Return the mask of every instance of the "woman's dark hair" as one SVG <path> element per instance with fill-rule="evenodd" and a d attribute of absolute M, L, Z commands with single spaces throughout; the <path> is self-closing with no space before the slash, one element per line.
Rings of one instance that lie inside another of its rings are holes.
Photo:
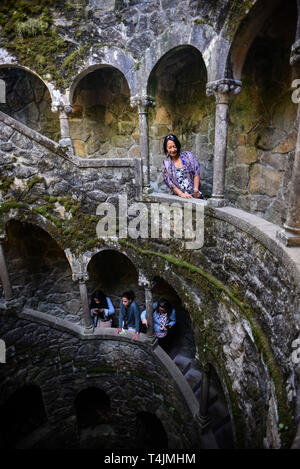
<path fill-rule="evenodd" d="M 167 143 L 169 140 L 174 142 L 174 143 L 176 147 L 178 152 L 180 152 L 181 146 L 181 144 L 176 136 L 172 134 L 168 134 L 164 139 L 163 146 L 163 150 L 166 155 L 168 154 L 167 149 Z"/>
<path fill-rule="evenodd" d="M 170 315 L 172 310 L 172 306 L 170 302 L 167 300 L 163 298 L 159 300 L 158 303 L 157 307 L 161 307 L 162 308 L 167 312 L 168 316 Z"/>
<path fill-rule="evenodd" d="M 135 297 L 135 295 L 133 291 L 128 291 L 124 292 L 121 296 L 122 299 L 124 297 L 131 301 L 133 301 Z"/>
<path fill-rule="evenodd" d="M 108 306 L 105 294 L 100 290 L 96 290 L 92 295 L 91 298 L 90 309 L 95 308 L 101 308 L 108 309 Z M 95 298 L 99 300 L 100 303 L 96 303 L 94 300 Z"/>

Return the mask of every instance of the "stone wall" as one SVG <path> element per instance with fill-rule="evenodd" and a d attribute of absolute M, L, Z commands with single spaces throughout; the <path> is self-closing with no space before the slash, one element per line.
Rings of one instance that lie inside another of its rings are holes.
<path fill-rule="evenodd" d="M 130 92 L 126 80 L 118 70 L 106 67 L 90 73 L 82 79 L 76 87 L 72 104 L 74 111 L 70 116 L 70 134 L 73 142 L 75 154 L 82 157 L 104 157 L 108 158 L 129 157 L 139 157 L 140 153 L 137 114 L 130 106 Z"/>
<path fill-rule="evenodd" d="M 185 449 L 194 449 L 200 447 L 199 431 L 177 387 L 166 369 L 151 351 L 151 347 L 142 344 L 136 345 L 127 339 L 120 340 L 113 337 L 102 340 L 83 340 L 72 334 L 26 320 L 17 319 L 6 310 L 5 315 L 0 314 L 1 330 L 1 337 L 5 340 L 7 348 L 7 363 L 1 367 L 1 388 L 0 401 L 2 406 L 14 391 L 25 384 L 33 384 L 39 386 L 41 390 L 47 417 L 46 432 L 44 427 L 36 444 L 35 448 L 79 448 L 80 444 L 74 403 L 79 392 L 90 387 L 97 387 L 109 396 L 111 405 L 111 415 L 107 418 L 101 436 L 103 441 L 97 441 L 100 435 L 90 442 L 90 447 L 120 450 L 136 449 L 136 421 L 138 412 L 149 412 L 156 415 L 162 423 L 168 439 L 168 448 Z M 109 435 L 105 434 L 109 425 Z"/>
<path fill-rule="evenodd" d="M 263 237 L 253 228 L 258 221 L 257 216 L 247 222 L 235 222 L 234 209 L 225 209 L 213 211 L 207 210 L 205 221 L 205 243 L 201 251 L 181 251 L 178 242 L 170 242 L 167 252 L 163 244 L 148 242 L 135 247 L 131 244 L 129 250 L 131 256 L 136 253 L 136 260 L 150 276 L 153 271 L 173 286 L 191 317 L 198 358 L 202 363 L 207 361 L 213 364 L 219 375 L 234 422 L 237 444 L 250 448 L 263 447 L 268 448 L 289 447 L 295 431 L 294 408 L 299 384 L 295 364 L 292 360 L 292 342 L 299 336 L 299 311 L 300 297 L 297 274 L 279 244 Z M 279 430 L 282 422 L 287 422 L 283 431 Z"/>
<path fill-rule="evenodd" d="M 80 232 L 81 241 L 85 244 L 87 240 L 90 248 L 97 242 L 96 227 L 99 217 L 95 215 L 97 207 L 101 202 L 118 200 L 118 194 L 126 193 L 129 201 L 135 198 L 141 188 L 139 161 L 135 159 L 114 160 L 111 164 L 93 160 L 86 164 L 73 157 L 49 140 L 43 138 L 38 134 L 26 128 L 2 114 L 0 147 L 1 153 L 1 213 L 6 214 L 12 208 L 24 209 L 29 219 L 37 217 L 42 220 L 42 228 L 49 229 L 57 241 L 64 249 L 72 247 L 73 234 Z M 4 214 L 1 221 L 5 224 Z"/>
<path fill-rule="evenodd" d="M 277 9 L 272 16 L 266 21 L 264 26 L 253 42 L 247 56 L 242 75 L 242 91 L 239 96 L 235 97 L 230 108 L 229 144 L 227 153 L 226 188 L 226 195 L 230 201 L 238 207 L 261 216 L 281 226 L 285 222 L 288 200 L 288 184 L 291 177 L 297 133 L 295 121 L 297 107 L 292 101 L 291 97 L 292 69 L 289 63 L 290 51 L 295 38 L 296 20 L 296 2 L 291 2 L 283 9 Z"/>

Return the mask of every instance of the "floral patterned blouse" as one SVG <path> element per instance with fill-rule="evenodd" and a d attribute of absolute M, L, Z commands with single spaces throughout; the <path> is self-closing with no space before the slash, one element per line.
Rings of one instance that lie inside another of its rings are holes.
<path fill-rule="evenodd" d="M 193 182 L 196 175 L 200 173 L 200 166 L 198 161 L 195 156 L 191 152 L 185 151 L 181 151 L 180 156 L 183 164 L 183 168 L 178 171 L 173 162 L 172 158 L 168 154 L 164 159 L 162 165 L 162 171 L 163 179 L 165 183 L 171 190 L 175 187 L 179 188 L 184 192 L 192 193 L 194 186 Z"/>

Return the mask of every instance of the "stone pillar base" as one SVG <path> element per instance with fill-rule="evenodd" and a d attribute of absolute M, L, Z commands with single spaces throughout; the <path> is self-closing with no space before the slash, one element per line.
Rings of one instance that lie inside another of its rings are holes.
<path fill-rule="evenodd" d="M 294 233 L 285 229 L 281 229 L 277 231 L 276 236 L 279 240 L 281 242 L 287 247 L 300 247 L 300 233 Z"/>
<path fill-rule="evenodd" d="M 207 205 L 213 207 L 223 207 L 228 205 L 228 201 L 226 199 L 212 196 L 211 198 L 207 199 Z"/>
<path fill-rule="evenodd" d="M 158 341 L 155 335 L 148 336 L 147 334 L 147 338 L 150 340 L 150 344 L 153 348 L 153 349 L 157 347 L 158 343 Z"/>
<path fill-rule="evenodd" d="M 59 140 L 59 144 L 64 147 L 72 147 L 72 142 L 71 138 L 62 138 Z"/>

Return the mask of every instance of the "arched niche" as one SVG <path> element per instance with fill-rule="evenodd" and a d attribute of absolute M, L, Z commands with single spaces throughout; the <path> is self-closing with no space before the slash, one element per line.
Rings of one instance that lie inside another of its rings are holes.
<path fill-rule="evenodd" d="M 232 42 L 227 61 L 227 75 L 232 77 L 235 79 L 240 80 L 242 76 L 242 70 L 250 47 L 253 41 L 262 28 L 264 24 L 273 13 L 281 2 L 281 0 L 257 0 L 251 8 L 249 13 L 243 20 L 239 26 Z"/>
<path fill-rule="evenodd" d="M 290 179 L 297 135 L 294 126 L 297 109 L 291 98 L 292 69 L 289 63 L 291 47 L 294 42 L 297 22 L 296 1 L 280 2 L 264 21 L 252 42 L 241 70 L 242 91 L 232 102 L 230 114 L 225 193 L 230 202 L 245 210 L 249 211 L 280 225 L 285 222 L 288 199 L 288 183 Z"/>
<path fill-rule="evenodd" d="M 168 440 L 166 432 L 160 420 L 154 413 L 148 412 L 138 412 L 136 416 L 136 449 L 140 450 L 144 450 L 162 449 L 166 450 L 168 447 Z"/>
<path fill-rule="evenodd" d="M 172 333 L 172 340 L 170 346 L 166 351 L 173 359 L 178 353 L 192 359 L 195 357 L 196 350 L 194 336 L 191 319 L 189 313 L 184 307 L 181 300 L 176 291 L 171 285 L 160 276 L 156 276 L 153 280 L 153 301 L 157 301 L 163 298 L 169 301 L 175 310 L 176 312 L 176 324 Z"/>
<path fill-rule="evenodd" d="M 103 250 L 93 256 L 88 265 L 89 280 L 88 285 L 89 297 L 89 301 L 93 292 L 98 289 L 103 291 L 111 300 L 115 308 L 116 314 L 113 318 L 113 327 L 117 325 L 117 320 L 121 297 L 124 292 L 131 290 L 135 293 L 135 300 L 141 308 L 144 307 L 144 289 L 138 285 L 138 272 L 132 261 L 125 255 L 117 251 L 108 249 L 107 250 Z"/>
<path fill-rule="evenodd" d="M 112 448 L 114 445 L 114 431 L 111 425 L 111 406 L 110 399 L 106 392 L 97 387 L 93 386 L 81 390 L 77 395 L 74 402 L 76 413 L 79 438 L 79 447 L 82 449 L 99 449 Z"/>
<path fill-rule="evenodd" d="M 116 68 L 105 64 L 97 67 L 93 67 L 89 73 L 82 74 L 82 78 L 77 82 L 72 93 L 71 103 L 74 111 L 69 118 L 71 136 L 76 154 L 81 157 L 93 158 L 134 157 L 139 157 L 139 144 L 138 124 L 136 111 L 130 105 L 130 92 L 128 84 L 123 74 Z"/>
<path fill-rule="evenodd" d="M 0 447 L 3 449 L 12 449 L 20 447 L 26 438 L 26 448 L 31 447 L 30 436 L 40 428 L 47 420 L 41 389 L 35 385 L 26 385 L 17 389 L 7 400 L 0 409 Z M 36 435 L 32 440 L 32 445 L 36 440 Z"/>
<path fill-rule="evenodd" d="M 57 142 L 60 137 L 60 125 L 58 116 L 51 111 L 52 100 L 49 90 L 43 81 L 37 75 L 19 67 L 2 65 L 0 67 L 0 79 L 4 81 L 6 86 L 6 98 L 4 103 L 0 103 L 0 110 L 36 131 Z"/>
<path fill-rule="evenodd" d="M 147 94 L 155 98 L 156 106 L 150 111 L 149 118 L 150 153 L 151 177 L 152 185 L 160 190 L 167 191 L 166 187 L 161 178 L 161 164 L 164 156 L 162 146 L 164 137 L 169 133 L 175 133 L 181 142 L 182 148 L 193 152 L 200 162 L 201 166 L 201 178 L 203 192 L 210 194 L 212 179 L 213 138 L 212 133 L 214 117 L 214 103 L 206 95 L 207 70 L 201 54 L 194 46 L 184 45 L 175 48 L 166 53 L 157 63 L 149 76 Z"/>
<path fill-rule="evenodd" d="M 7 238 L 5 245 L 5 249 L 9 274 L 14 293 L 22 300 L 24 306 L 53 315 L 79 322 L 81 305 L 78 287 L 72 280 L 71 269 L 64 252 L 52 237 L 43 229 L 33 224 L 12 219 L 6 224 Z"/>

